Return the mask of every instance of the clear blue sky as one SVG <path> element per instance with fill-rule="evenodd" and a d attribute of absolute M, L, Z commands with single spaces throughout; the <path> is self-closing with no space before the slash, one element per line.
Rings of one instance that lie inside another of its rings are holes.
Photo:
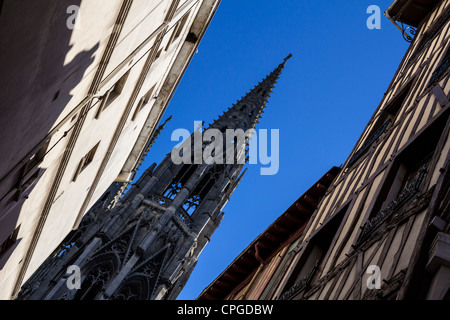
<path fill-rule="evenodd" d="M 249 170 L 224 210 L 226 214 L 222 223 L 201 255 L 196 268 L 178 299 L 194 300 L 207 285 L 211 283 L 255 237 L 261 233 L 319 178 L 332 167 L 344 163 L 371 116 L 381 100 L 408 46 L 397 29 L 382 15 L 381 30 L 369 30 L 366 26 L 368 5 L 378 5 L 383 13 L 393 1 L 389 0 L 223 0 L 195 56 L 179 86 L 163 119 L 173 114 L 173 119 L 156 142 L 142 168 L 159 161 L 177 144 L 170 140 L 171 132 L 179 127 L 193 131 L 193 122 L 204 120 L 208 124 L 243 95 L 292 52 L 293 57 L 287 64 L 262 117 L 258 129 L 280 129 L 280 170 L 275 176 L 261 176 L 257 165 L 248 166 Z"/>

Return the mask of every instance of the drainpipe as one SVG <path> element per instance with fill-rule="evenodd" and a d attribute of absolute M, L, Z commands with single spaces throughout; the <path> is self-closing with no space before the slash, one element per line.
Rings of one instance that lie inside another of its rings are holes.
<path fill-rule="evenodd" d="M 260 256 L 259 251 L 259 241 L 255 246 L 255 257 L 258 261 L 260 264 L 260 265 L 252 278 L 246 289 L 244 293 L 239 299 L 240 300 L 246 300 L 246 298 L 248 294 L 253 287 L 256 280 L 260 274 L 263 270 L 265 266 L 264 261 Z"/>

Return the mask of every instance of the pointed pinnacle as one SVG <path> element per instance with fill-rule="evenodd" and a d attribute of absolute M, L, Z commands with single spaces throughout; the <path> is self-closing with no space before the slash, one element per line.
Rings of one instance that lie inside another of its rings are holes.
<path fill-rule="evenodd" d="M 291 58 L 292 58 L 293 55 L 290 53 L 285 59 L 284 57 L 284 62 L 285 62 Z"/>
<path fill-rule="evenodd" d="M 167 123 L 171 120 L 172 120 L 172 115 L 170 115 L 160 127 L 161 131 L 163 127 L 164 128 Z"/>
<path fill-rule="evenodd" d="M 275 85 L 283 69 L 285 64 L 292 56 L 290 53 L 275 69 L 262 80 L 251 90 L 234 103 L 233 102 L 232 107 L 227 109 L 219 118 L 215 120 L 213 124 L 220 122 L 221 118 L 226 114 L 233 110 L 237 112 L 242 112 L 244 111 L 238 108 L 243 104 L 247 105 L 249 102 L 252 106 L 252 110 L 256 111 L 257 117 L 252 121 L 253 123 L 249 127 L 254 127 L 258 122 L 254 122 L 254 121 L 259 119 L 261 114 L 266 106 L 266 104 L 272 93 Z M 263 93 L 260 92 L 264 89 Z M 259 90 L 255 89 L 259 87 Z"/>

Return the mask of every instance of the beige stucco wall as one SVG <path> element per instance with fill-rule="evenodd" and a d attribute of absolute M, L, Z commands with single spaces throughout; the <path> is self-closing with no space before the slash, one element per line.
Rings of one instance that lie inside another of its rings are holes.
<path fill-rule="evenodd" d="M 19 241 L 0 271 L 0 300 L 10 298 L 26 257 L 33 236 L 38 230 L 39 237 L 21 283 L 29 277 L 59 244 L 75 225 L 77 221 L 118 177 L 131 153 L 140 154 L 144 144 L 136 144 L 138 137 L 142 140 L 148 139 L 164 112 L 174 88 L 195 51 L 195 44 L 184 42 L 190 29 L 195 27 L 200 39 L 220 1 L 215 0 L 187 1 L 161 0 L 157 1 L 133 0 L 113 48 L 107 48 L 113 30 L 117 30 L 116 20 L 125 0 L 84 0 L 79 3 L 81 15 L 81 29 L 64 30 L 67 46 L 51 52 L 54 61 L 60 61 L 70 69 L 64 69 L 47 86 L 43 82 L 35 100 L 42 102 L 54 97 L 55 88 L 59 88 L 62 105 L 53 111 L 51 120 L 44 112 L 28 120 L 25 126 L 45 120 L 53 121 L 46 126 L 40 125 L 39 130 L 25 131 L 10 138 L 9 142 L 0 145 L 18 154 L 3 161 L 0 173 L 5 174 L 39 141 L 49 133 L 51 150 L 45 157 L 39 167 L 46 171 L 18 210 L 0 214 L 0 223 L 9 214 L 17 215 L 16 227 L 20 225 Z M 40 1 L 40 7 L 30 0 L 37 10 L 51 10 L 57 18 L 43 19 L 41 29 L 25 25 L 17 27 L 29 28 L 32 37 L 42 37 L 41 41 L 27 42 L 28 38 L 22 39 L 6 39 L 18 47 L 34 46 L 28 49 L 38 51 L 50 43 L 55 30 L 55 20 L 60 24 L 58 28 L 67 28 L 64 23 L 69 16 L 65 9 L 75 1 L 59 1 L 57 6 L 54 1 Z M 92 98 L 92 106 L 80 128 L 60 181 L 55 181 L 74 129 L 85 101 Z M 129 75 L 121 94 L 96 118 L 100 103 L 96 97 L 102 96 L 129 70 Z M 176 24 L 185 14 L 189 14 L 189 18 L 183 29 L 179 38 L 152 63 L 147 75 L 144 74 L 144 67 L 159 45 L 166 47 Z M 135 120 L 131 120 L 139 100 L 156 84 L 155 95 L 163 91 L 160 99 L 153 99 L 140 111 Z M 98 142 L 99 144 L 93 160 L 74 182 L 73 178 L 80 161 Z M 109 59 L 104 67 L 98 88 L 89 97 L 89 91 L 107 50 L 112 50 Z M 2 17 L 19 12 L 14 1 L 5 1 Z M 50 207 L 44 223 L 39 224 L 45 205 L 51 200 Z M 172 4 L 177 7 L 172 17 L 164 21 Z M 44 57 L 47 63 L 45 67 L 50 68 L 52 58 Z M 26 102 L 19 111 L 28 112 Z M 33 143 L 20 144 L 27 139 L 33 138 Z M 52 187 L 56 187 L 54 195 L 48 195 Z M 162 37 L 161 43 L 155 43 L 158 35 Z M 36 66 L 32 64 L 28 69 L 35 72 Z M 22 15 L 25 20 L 33 15 L 30 10 L 30 16 Z M 23 101 L 29 100 L 30 96 L 24 96 Z M 16 19 L 15 15 L 10 15 L 12 20 Z M 24 41 L 19 46 L 16 41 Z M 10 230 L 0 230 L 5 233 Z"/>

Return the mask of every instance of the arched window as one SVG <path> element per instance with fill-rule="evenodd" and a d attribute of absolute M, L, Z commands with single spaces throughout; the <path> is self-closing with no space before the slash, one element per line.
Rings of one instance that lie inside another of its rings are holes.
<path fill-rule="evenodd" d="M 188 214 L 192 214 L 200 204 L 206 197 L 208 193 L 214 186 L 223 173 L 224 167 L 223 165 L 214 165 L 209 171 L 204 174 L 200 181 L 191 193 L 183 205 L 183 207 Z"/>
<path fill-rule="evenodd" d="M 180 170 L 169 186 L 166 189 L 163 194 L 163 196 L 168 197 L 166 198 L 174 199 L 176 196 L 181 190 L 183 186 L 189 179 L 194 173 L 197 170 L 198 166 L 197 164 L 192 165 L 190 164 L 185 164 Z"/>
<path fill-rule="evenodd" d="M 144 276 L 133 276 L 122 285 L 114 295 L 111 300 L 136 300 L 140 301 L 149 300 L 151 297 L 149 282 L 148 278 Z"/>
<path fill-rule="evenodd" d="M 75 295 L 74 300 L 92 300 L 96 299 L 99 294 L 104 290 L 105 290 L 106 286 L 112 278 L 115 271 L 118 267 L 118 262 L 116 257 L 111 254 L 106 255 L 102 255 L 93 260 L 87 268 L 86 275 L 82 283 L 80 288 Z"/>

